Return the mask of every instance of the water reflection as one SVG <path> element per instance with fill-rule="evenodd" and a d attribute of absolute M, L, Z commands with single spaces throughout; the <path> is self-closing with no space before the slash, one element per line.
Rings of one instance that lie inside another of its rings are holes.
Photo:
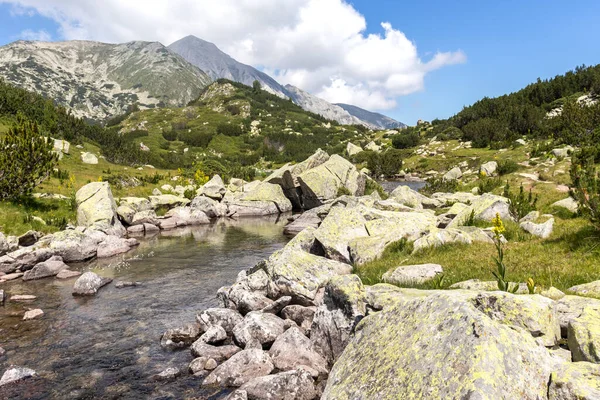
<path fill-rule="evenodd" d="M 159 336 L 167 329 L 193 320 L 197 311 L 216 304 L 214 296 L 218 287 L 232 283 L 240 270 L 250 267 L 284 245 L 288 239 L 281 233 L 287 218 L 278 218 L 223 220 L 211 225 L 168 232 L 143 241 L 137 249 L 121 256 L 72 266 L 81 270 L 91 269 L 103 276 L 123 281 L 141 281 L 143 286 L 117 289 L 112 284 L 100 290 L 97 296 L 90 298 L 75 298 L 70 294 L 75 279 L 64 281 L 52 279 L 29 282 L 8 282 L 1 287 L 9 294 L 33 294 L 39 297 L 29 304 L 8 302 L 0 310 L 0 344 L 7 352 L 0 360 L 0 374 L 12 364 L 26 366 L 37 371 L 40 376 L 14 387 L 0 389 L 0 398 L 65 399 L 106 398 L 209 398 L 220 394 L 199 389 L 199 380 L 190 376 L 181 378 L 172 383 L 157 383 L 150 378 L 170 366 L 185 368 L 192 358 L 188 351 L 174 352 L 163 351 L 159 345 Z M 41 319 L 25 322 L 20 320 L 27 307 L 44 309 L 45 314 Z"/>

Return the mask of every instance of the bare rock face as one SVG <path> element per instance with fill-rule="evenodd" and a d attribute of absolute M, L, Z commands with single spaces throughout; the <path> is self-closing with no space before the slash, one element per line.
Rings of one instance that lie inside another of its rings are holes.
<path fill-rule="evenodd" d="M 73 291 L 73 295 L 88 296 L 92 296 L 96 294 L 100 288 L 112 282 L 112 278 L 103 278 L 92 272 L 88 271 L 82 275 L 78 278 L 74 285 Z"/>
<path fill-rule="evenodd" d="M 269 356 L 265 351 L 258 349 L 244 350 L 236 354 L 219 366 L 212 372 L 208 376 L 204 381 L 202 385 L 235 386 L 240 386 L 256 378 L 267 375 L 273 371 L 274 367 Z"/>

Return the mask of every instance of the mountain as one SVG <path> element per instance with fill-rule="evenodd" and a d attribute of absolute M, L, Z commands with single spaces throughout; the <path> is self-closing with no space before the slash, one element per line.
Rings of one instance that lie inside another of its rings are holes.
<path fill-rule="evenodd" d="M 359 107 L 347 104 L 338 103 L 334 104 L 342 108 L 355 117 L 376 127 L 380 129 L 403 129 L 407 127 L 407 125 L 401 122 L 395 120 L 382 114 L 368 111 Z"/>
<path fill-rule="evenodd" d="M 102 120 L 123 113 L 133 104 L 137 103 L 141 109 L 159 107 L 164 105 L 181 106 L 196 98 L 204 87 L 211 83 L 211 78 L 199 69 L 168 49 L 160 43 L 135 41 L 123 44 L 110 44 L 88 41 L 48 42 L 18 41 L 0 48 L 0 77 L 12 84 L 41 94 L 55 100 L 57 104 L 70 108 L 75 116 L 96 120 Z"/>
<path fill-rule="evenodd" d="M 343 125 L 351 125 L 355 124 L 359 125 L 363 125 L 374 128 L 371 124 L 367 123 L 352 115 L 341 107 L 330 103 L 322 99 L 296 87 L 288 84 L 285 88 L 293 102 L 297 104 L 305 110 L 322 116 L 327 119 L 336 121 Z"/>
<path fill-rule="evenodd" d="M 237 61 L 222 51 L 214 44 L 190 35 L 179 40 L 168 46 L 168 49 L 179 55 L 189 62 L 208 74 L 214 80 L 222 78 L 252 86 L 253 82 L 257 80 L 261 83 L 262 89 L 283 98 L 290 97 L 283 86 L 266 74 L 250 66 Z"/>

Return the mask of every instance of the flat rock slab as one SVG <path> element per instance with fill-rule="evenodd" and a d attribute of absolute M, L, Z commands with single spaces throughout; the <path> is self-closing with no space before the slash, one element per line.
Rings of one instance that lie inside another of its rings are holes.
<path fill-rule="evenodd" d="M 401 266 L 393 270 L 386 272 L 383 276 L 383 281 L 394 284 L 421 284 L 430 280 L 443 273 L 443 266 L 436 264 L 422 264 L 420 265 Z"/>
<path fill-rule="evenodd" d="M 63 269 L 65 270 L 61 270 L 56 276 L 56 278 L 61 279 L 68 279 L 80 276 L 81 274 L 82 276 L 82 272 L 78 271 L 68 270 L 70 269 Z"/>
<path fill-rule="evenodd" d="M 37 296 L 31 295 L 13 295 L 12 297 L 11 295 L 10 301 L 32 301 L 37 299 Z"/>

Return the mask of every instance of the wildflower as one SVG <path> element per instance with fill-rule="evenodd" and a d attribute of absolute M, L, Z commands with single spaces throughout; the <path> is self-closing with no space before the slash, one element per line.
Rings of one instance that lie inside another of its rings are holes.
<path fill-rule="evenodd" d="M 492 222 L 493 226 L 492 230 L 496 236 L 498 236 L 503 233 L 505 232 L 505 228 L 503 224 L 503 222 L 498 212 L 496 215 L 493 219 Z"/>
<path fill-rule="evenodd" d="M 485 178 L 487 175 L 485 171 L 480 171 L 480 176 L 483 178 Z"/>

